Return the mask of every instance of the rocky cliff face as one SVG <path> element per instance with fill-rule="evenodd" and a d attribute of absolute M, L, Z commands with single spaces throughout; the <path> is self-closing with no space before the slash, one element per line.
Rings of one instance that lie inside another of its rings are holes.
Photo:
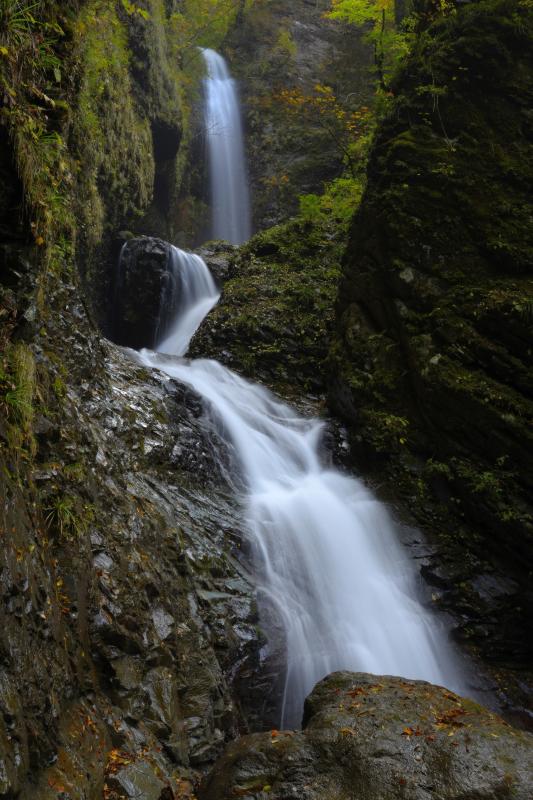
<path fill-rule="evenodd" d="M 330 87 L 344 109 L 356 109 L 369 103 L 373 90 L 371 49 L 356 29 L 328 21 L 323 16 L 330 6 L 327 0 L 293 0 L 289 3 L 274 0 L 258 4 L 228 39 L 225 46 L 242 91 L 253 202 L 254 228 L 261 229 L 283 222 L 298 210 L 298 195 L 323 191 L 324 183 L 342 174 L 344 156 L 318 112 L 306 114 L 304 106 L 296 115 L 282 99 L 283 90 L 313 97 L 317 85 Z"/>
<path fill-rule="evenodd" d="M 196 771 L 211 762 L 225 741 L 244 729 L 261 640 L 250 580 L 240 554 L 239 512 L 217 463 L 199 401 L 184 389 L 139 367 L 129 354 L 102 340 L 89 319 L 107 326 L 119 230 L 131 227 L 172 236 L 172 192 L 165 194 L 164 213 L 158 213 L 163 196 L 158 176 L 165 174 L 173 192 L 179 184 L 179 150 L 184 123 L 179 82 L 185 80 L 171 64 L 170 15 L 176 4 L 153 1 L 146 16 L 127 3 L 77 2 L 36 4 L 19 33 L 8 3 L 2 10 L 0 82 L 2 89 L 0 228 L 1 233 L 0 392 L 1 594 L 0 795 L 21 798 L 165 798 L 191 795 Z"/>
<path fill-rule="evenodd" d="M 36 399 L 31 470 L 22 462 L 5 461 L 2 480 L 4 544 L 2 558 L 3 617 L 1 643 L 4 655 L 2 705 L 2 793 L 16 797 L 49 798 L 61 791 L 71 798 L 100 797 L 106 790 L 111 797 L 162 797 L 166 786 L 175 791 L 191 777 L 189 770 L 210 762 L 226 740 L 245 725 L 238 703 L 246 703 L 244 684 L 257 659 L 258 639 L 253 593 L 245 568 L 239 566 L 240 526 L 237 509 L 215 459 L 198 399 L 167 379 L 146 373 L 129 354 L 94 337 L 70 286 L 66 285 L 53 296 L 54 308 L 67 308 L 47 318 L 41 342 L 33 348 L 40 389 L 48 385 L 47 399 Z"/>
<path fill-rule="evenodd" d="M 444 597 L 466 613 L 460 636 L 481 646 L 490 660 L 526 667 L 531 657 L 530 642 L 523 632 L 530 627 L 533 607 L 528 566 L 533 550 L 531 439 L 532 400 L 531 365 L 532 248 L 530 218 L 532 211 L 528 186 L 532 173 L 529 105 L 531 98 L 531 13 L 523 3 L 506 1 L 463 4 L 420 34 L 411 57 L 394 84 L 390 112 L 379 128 L 369 166 L 367 191 L 353 225 L 344 265 L 337 310 L 338 333 L 333 350 L 332 406 L 349 422 L 353 452 L 358 464 L 392 478 L 397 493 L 429 530 L 436 531 L 444 566 L 429 566 L 425 572 Z"/>

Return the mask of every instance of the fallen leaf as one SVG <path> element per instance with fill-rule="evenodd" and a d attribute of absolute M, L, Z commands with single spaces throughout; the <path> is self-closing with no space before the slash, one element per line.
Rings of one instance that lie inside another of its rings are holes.
<path fill-rule="evenodd" d="M 442 726 L 453 725 L 458 727 L 463 725 L 464 723 L 458 720 L 458 718 L 467 714 L 467 713 L 462 707 L 459 707 L 448 710 L 436 718 L 437 727 Z"/>
<path fill-rule="evenodd" d="M 351 736 L 357 736 L 357 731 L 352 728 L 348 727 L 344 727 L 339 729 L 339 734 L 344 737 Z"/>
<path fill-rule="evenodd" d="M 363 688 L 359 687 L 354 689 L 347 692 L 348 696 L 354 698 L 360 695 L 366 694 L 366 692 Z"/>

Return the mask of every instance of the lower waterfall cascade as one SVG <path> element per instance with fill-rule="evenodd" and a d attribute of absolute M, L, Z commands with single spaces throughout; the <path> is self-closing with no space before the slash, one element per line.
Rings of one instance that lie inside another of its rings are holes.
<path fill-rule="evenodd" d="M 146 349 L 139 353 L 140 362 L 192 387 L 201 396 L 213 424 L 235 451 L 240 481 L 245 488 L 242 497 L 243 516 L 250 539 L 260 607 L 267 605 L 283 630 L 287 672 L 281 705 L 280 727 L 300 724 L 304 700 L 317 681 L 332 671 L 347 669 L 422 679 L 465 692 L 463 672 L 439 622 L 417 598 L 415 568 L 399 543 L 394 523 L 387 510 L 360 481 L 322 463 L 320 452 L 323 422 L 305 418 L 261 386 L 244 379 L 214 360 L 182 358 L 196 329 L 218 298 L 218 292 L 204 262 L 197 256 L 177 251 L 176 262 L 185 275 L 175 322 L 154 352 Z"/>

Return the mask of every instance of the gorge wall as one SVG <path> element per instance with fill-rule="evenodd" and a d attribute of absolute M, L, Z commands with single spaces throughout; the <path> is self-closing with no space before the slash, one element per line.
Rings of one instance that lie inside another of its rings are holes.
<path fill-rule="evenodd" d="M 222 471 L 216 468 L 197 397 L 180 386 L 144 371 L 97 330 L 111 333 L 114 269 L 121 244 L 133 233 L 172 239 L 195 234 L 194 206 L 183 207 L 195 151 L 193 118 L 199 77 L 192 46 L 175 53 L 176 26 L 192 24 L 179 0 L 127 2 L 41 0 L 21 39 L 4 15 L 1 37 L 0 244 L 0 436 L 1 546 L 0 795 L 27 800 L 192 796 L 194 780 L 238 733 L 260 726 L 269 686 L 254 683 L 262 641 L 236 508 Z M 393 497 L 439 538 L 439 558 L 426 564 L 426 574 L 459 617 L 461 635 L 521 677 L 530 657 L 525 637 L 531 604 L 524 562 L 531 552 L 530 379 L 532 297 L 525 183 L 530 174 L 526 100 L 531 69 L 526 8 L 520 2 L 488 0 L 467 5 L 421 34 L 414 56 L 395 84 L 391 112 L 380 126 L 369 168 L 368 190 L 353 226 L 334 320 L 343 235 L 299 219 L 259 235 L 240 251 L 230 267 L 227 297 L 239 314 L 222 305 L 194 346 L 291 394 L 322 396 L 331 374 L 330 405 L 349 425 L 353 461 L 400 488 Z M 314 156 L 299 161 L 300 131 L 283 129 L 281 110 L 261 95 L 292 64 L 295 85 L 314 82 L 308 63 L 332 44 L 309 47 L 322 7 L 315 3 L 258 3 L 257 17 L 231 16 L 212 43 L 243 54 L 237 72 L 248 81 L 247 114 L 257 195 L 256 225 L 281 220 L 302 192 L 316 189 L 339 169 L 338 155 L 324 156 L 322 133 L 307 131 Z M 339 85 L 363 100 L 369 86 L 353 77 L 369 59 L 357 36 L 339 46 L 346 72 L 339 68 Z M 251 58 L 263 24 L 273 32 L 264 60 Z M 262 155 L 272 146 L 277 156 L 271 163 Z"/>
<path fill-rule="evenodd" d="M 531 644 L 522 632 L 531 627 L 533 604 L 530 569 L 533 550 L 532 483 L 532 260 L 530 180 L 532 175 L 530 102 L 532 66 L 530 10 L 520 2 L 478 2 L 458 6 L 457 11 L 436 21 L 420 34 L 410 59 L 392 84 L 393 99 L 376 137 L 370 159 L 366 192 L 353 224 L 344 260 L 337 309 L 338 328 L 332 347 L 331 407 L 349 423 L 353 456 L 362 469 L 389 476 L 395 497 L 410 508 L 425 528 L 436 532 L 440 558 L 424 570 L 444 603 L 449 602 L 464 614 L 460 636 L 477 644 L 498 667 L 510 662 L 525 669 L 531 664 Z"/>
<path fill-rule="evenodd" d="M 186 75 L 172 50 L 181 3 L 143 3 L 43 2 L 31 6 L 9 3 L 1 8 L 0 228 L 1 232 L 0 392 L 1 596 L 0 795 L 21 798 L 175 797 L 192 795 L 192 778 L 244 725 L 247 675 L 253 674 L 261 639 L 249 576 L 239 563 L 240 537 L 235 505 L 221 471 L 215 466 L 198 399 L 171 381 L 153 378 L 113 345 L 104 341 L 94 322 L 110 333 L 114 272 L 120 246 L 131 230 L 172 237 L 176 218 L 173 208 L 187 151 Z"/>

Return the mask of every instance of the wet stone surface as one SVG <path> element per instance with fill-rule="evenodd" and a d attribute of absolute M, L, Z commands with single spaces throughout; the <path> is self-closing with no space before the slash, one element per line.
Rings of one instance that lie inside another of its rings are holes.
<path fill-rule="evenodd" d="M 4 597 L 0 649 L 3 654 L 0 729 L 0 793 L 25 800 L 146 797 L 189 796 L 199 771 L 215 760 L 227 741 L 246 729 L 247 677 L 254 676 L 260 647 L 253 587 L 241 548 L 243 532 L 239 506 L 225 476 L 230 457 L 210 429 L 200 399 L 186 387 L 139 366 L 133 354 L 98 338 L 91 330 L 70 286 L 63 286 L 53 301 L 65 310 L 48 323 L 48 332 L 35 347 L 35 358 L 49 394 L 39 408 L 34 466 L 25 484 L 18 480 L 14 465 L 7 465 L 2 476 L 2 531 L 13 531 L 9 545 L 1 550 L 0 587 Z"/>
<path fill-rule="evenodd" d="M 529 800 L 533 762 L 533 735 L 514 728 L 472 701 L 425 682 L 361 673 L 338 672 L 318 683 L 306 702 L 302 731 L 274 731 L 246 736 L 230 745 L 222 759 L 217 763 L 199 793 L 200 800 L 228 800 L 235 797 L 257 800 L 297 798 L 303 800 L 424 800 L 432 796 L 443 800 L 468 800 L 473 797 L 495 800 L 506 797 Z"/>

